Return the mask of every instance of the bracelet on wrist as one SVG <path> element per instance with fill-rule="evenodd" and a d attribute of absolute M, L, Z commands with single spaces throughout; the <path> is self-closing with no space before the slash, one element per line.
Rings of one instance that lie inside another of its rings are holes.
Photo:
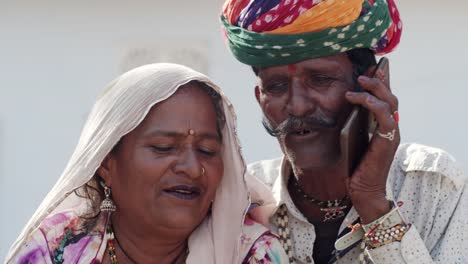
<path fill-rule="evenodd" d="M 365 240 L 366 246 L 367 248 L 372 249 L 377 248 L 381 246 L 386 245 L 393 242 L 401 241 L 406 232 L 409 230 L 410 226 L 411 225 L 399 224 L 393 227 L 381 230 L 379 229 L 372 234 L 373 235 L 368 235 Z"/>
<path fill-rule="evenodd" d="M 365 232 L 364 239 L 366 246 L 371 249 L 375 248 L 397 241 L 401 241 L 404 235 L 410 227 L 406 222 L 398 209 L 403 205 L 403 202 L 393 203 L 393 207 L 390 212 L 381 217 L 375 221 L 367 225 L 362 225 Z"/>

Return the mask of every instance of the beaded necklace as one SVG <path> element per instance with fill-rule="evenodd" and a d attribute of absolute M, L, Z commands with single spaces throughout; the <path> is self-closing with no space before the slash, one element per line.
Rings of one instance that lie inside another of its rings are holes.
<path fill-rule="evenodd" d="M 116 253 L 115 246 L 115 241 L 119 244 L 117 239 L 116 238 L 112 228 L 112 224 L 109 223 L 106 232 L 108 236 L 107 244 L 109 256 L 110 256 L 110 260 L 111 264 L 119 264 Z M 184 253 L 179 256 L 174 262 L 174 264 L 180 264 L 185 263 L 188 256 L 188 248 Z M 124 254 L 132 263 L 136 263 L 124 250 L 120 245 L 121 250 Z"/>
<path fill-rule="evenodd" d="M 324 217 L 323 222 L 333 221 L 345 216 L 344 212 L 349 206 L 345 204 L 349 201 L 349 197 L 347 195 L 343 198 L 334 200 L 326 201 L 321 201 L 312 197 L 308 196 L 300 187 L 297 181 L 294 176 L 289 177 L 288 185 L 291 185 L 301 197 L 307 201 L 319 206 L 321 211 L 325 213 Z M 296 263 L 295 259 L 293 255 L 293 245 L 290 233 L 288 211 L 286 204 L 282 204 L 278 209 L 275 215 L 275 221 L 278 228 L 278 233 L 280 242 L 284 249 L 289 259 L 289 264 L 294 264 Z"/>
<path fill-rule="evenodd" d="M 108 236 L 107 245 L 111 264 L 118 264 L 114 243 L 115 239 L 114 233 L 112 229 L 111 224 L 109 224 L 106 230 L 106 232 Z"/>
<path fill-rule="evenodd" d="M 294 176 L 289 177 L 289 182 L 298 195 L 300 195 L 303 199 L 320 207 L 320 211 L 324 214 L 323 222 L 328 222 L 343 218 L 348 207 L 347 203 L 348 203 L 349 199 L 348 195 L 344 196 L 343 198 L 339 199 L 324 201 L 319 200 L 312 197 L 306 194 L 302 189 Z"/>

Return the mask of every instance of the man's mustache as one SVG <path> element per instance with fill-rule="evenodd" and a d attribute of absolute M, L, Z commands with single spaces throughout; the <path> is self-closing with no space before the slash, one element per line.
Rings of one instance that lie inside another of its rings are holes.
<path fill-rule="evenodd" d="M 291 116 L 278 125 L 275 129 L 268 120 L 263 116 L 262 123 L 266 130 L 271 136 L 278 137 L 285 136 L 290 133 L 305 129 L 309 130 L 320 129 L 327 129 L 336 127 L 337 123 L 337 119 L 335 118 L 327 116 L 320 110 L 310 116 L 302 117 Z"/>

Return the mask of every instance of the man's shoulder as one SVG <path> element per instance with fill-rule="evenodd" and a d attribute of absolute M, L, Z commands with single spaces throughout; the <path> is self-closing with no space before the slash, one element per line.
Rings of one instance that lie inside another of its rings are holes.
<path fill-rule="evenodd" d="M 460 166 L 452 155 L 445 151 L 439 148 L 418 144 L 412 143 L 410 144 L 402 144 L 398 149 L 395 158 L 395 165 L 398 165 L 406 174 L 412 172 L 420 172 L 421 175 L 427 175 L 431 177 L 430 175 L 437 177 L 441 177 L 445 180 L 454 184 L 456 188 L 462 187 L 468 180 Z"/>
<path fill-rule="evenodd" d="M 255 177 L 268 186 L 271 187 L 281 172 L 282 157 L 266 160 L 262 160 L 251 163 L 247 166 L 247 170 L 249 174 Z"/>

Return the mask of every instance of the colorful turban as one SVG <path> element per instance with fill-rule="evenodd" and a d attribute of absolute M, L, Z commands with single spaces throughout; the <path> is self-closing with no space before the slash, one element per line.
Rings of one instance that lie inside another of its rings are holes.
<path fill-rule="evenodd" d="M 235 57 L 241 62 L 249 65 L 262 67 L 289 64 L 308 59 L 338 54 L 357 48 L 368 48 L 378 55 L 389 53 L 398 45 L 401 36 L 402 26 L 398 10 L 393 0 L 226 0 L 221 18 L 230 48 Z"/>

